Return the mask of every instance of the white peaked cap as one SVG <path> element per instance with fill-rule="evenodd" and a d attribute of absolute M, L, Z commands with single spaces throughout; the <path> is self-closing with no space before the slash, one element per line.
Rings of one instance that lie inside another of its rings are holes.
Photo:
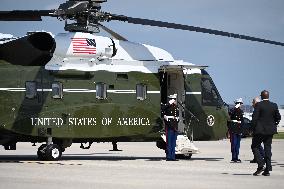
<path fill-rule="evenodd" d="M 176 99 L 177 98 L 177 94 L 174 94 L 167 96 L 171 99 Z"/>
<path fill-rule="evenodd" d="M 235 100 L 234 102 L 236 103 L 234 104 L 238 103 L 242 103 L 243 105 L 243 101 L 242 98 L 239 98 Z"/>

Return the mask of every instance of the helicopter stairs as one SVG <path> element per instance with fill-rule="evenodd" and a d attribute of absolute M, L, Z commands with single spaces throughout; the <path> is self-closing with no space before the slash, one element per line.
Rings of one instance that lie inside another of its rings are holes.
<path fill-rule="evenodd" d="M 198 154 L 200 152 L 199 150 L 187 136 L 183 134 L 178 134 L 176 142 L 175 153 L 177 158 L 180 159 L 190 159 L 192 156 L 192 154 Z M 161 135 L 161 136 L 164 142 L 166 142 L 166 138 L 165 134 Z"/>

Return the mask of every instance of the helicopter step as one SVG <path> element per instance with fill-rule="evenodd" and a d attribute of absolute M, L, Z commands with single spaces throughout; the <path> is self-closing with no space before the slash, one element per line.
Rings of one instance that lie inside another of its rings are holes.
<path fill-rule="evenodd" d="M 177 158 L 182 159 L 190 159 L 193 153 L 194 154 L 198 154 L 200 152 L 199 150 L 187 136 L 182 134 L 178 134 L 177 138 L 176 143 L 175 153 Z M 165 145 L 166 142 L 166 137 L 163 133 L 161 136 Z"/>

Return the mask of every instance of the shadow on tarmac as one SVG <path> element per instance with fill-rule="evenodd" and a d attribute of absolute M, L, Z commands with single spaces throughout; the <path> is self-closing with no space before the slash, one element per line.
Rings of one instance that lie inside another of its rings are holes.
<path fill-rule="evenodd" d="M 251 174 L 233 174 L 231 175 L 240 176 L 244 176 L 253 175 Z"/>
<path fill-rule="evenodd" d="M 223 158 L 202 158 L 194 157 L 196 158 L 191 158 L 190 161 L 220 161 L 225 159 Z"/>
<path fill-rule="evenodd" d="M 134 160 L 157 161 L 161 161 L 165 160 L 165 157 L 147 157 L 127 156 L 96 156 L 94 155 L 112 154 L 116 154 L 114 153 L 92 153 L 88 154 L 66 154 L 62 155 L 61 160 L 58 162 L 62 162 L 70 160 L 94 160 L 101 161 L 99 160 L 108 161 L 115 161 Z M 16 155 L 1 155 L 0 158 L 0 163 L 24 163 L 21 161 L 39 161 L 36 155 L 20 155 L 22 156 Z M 220 161 L 224 159 L 225 158 L 192 158 L 190 159 L 183 159 L 179 161 Z"/>

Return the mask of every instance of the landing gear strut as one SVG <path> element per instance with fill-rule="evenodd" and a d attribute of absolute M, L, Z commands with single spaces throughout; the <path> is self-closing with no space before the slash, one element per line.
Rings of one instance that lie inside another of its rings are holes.
<path fill-rule="evenodd" d="M 117 142 L 112 142 L 113 149 L 108 151 L 121 151 L 123 150 L 119 150 L 117 146 Z"/>
<path fill-rule="evenodd" d="M 37 153 L 39 160 L 55 161 L 60 159 L 62 155 L 62 148 L 57 145 L 52 143 L 52 139 L 53 138 L 49 137 L 47 143 L 48 144 L 42 144 L 38 149 Z"/>

